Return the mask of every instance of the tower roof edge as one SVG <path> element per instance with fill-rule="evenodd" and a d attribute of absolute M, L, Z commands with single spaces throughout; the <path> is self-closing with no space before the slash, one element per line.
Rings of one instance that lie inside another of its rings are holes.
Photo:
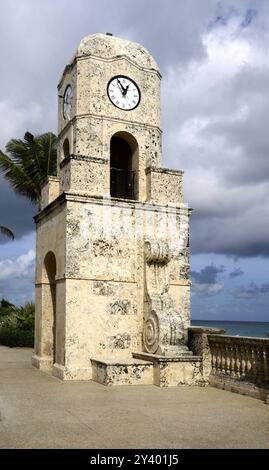
<path fill-rule="evenodd" d="M 85 37 L 81 40 L 74 57 L 88 56 L 89 55 L 98 56 L 105 59 L 111 59 L 120 56 L 127 56 L 138 65 L 145 68 L 153 69 L 159 72 L 159 68 L 157 63 L 153 57 L 145 47 L 135 42 L 107 34 L 96 33 Z"/>

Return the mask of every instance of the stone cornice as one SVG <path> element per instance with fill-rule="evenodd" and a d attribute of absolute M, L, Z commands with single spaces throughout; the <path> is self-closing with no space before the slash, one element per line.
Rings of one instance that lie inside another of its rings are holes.
<path fill-rule="evenodd" d="M 71 62 L 65 66 L 63 73 L 57 86 L 58 90 L 61 88 L 64 79 L 67 72 L 69 72 L 75 66 L 78 61 L 91 59 L 98 60 L 102 62 L 109 63 L 118 61 L 124 59 L 139 70 L 148 73 L 154 74 L 158 76 L 161 80 L 162 76 L 161 73 L 156 69 L 153 68 L 143 67 L 139 65 L 133 60 L 129 57 L 123 54 L 119 55 L 115 57 L 107 58 L 101 57 L 91 54 L 86 54 L 88 55 L 84 55 L 76 56 L 70 60 L 72 61 Z"/>
<path fill-rule="evenodd" d="M 86 195 L 68 192 L 69 193 L 63 193 L 35 216 L 34 217 L 36 224 L 46 217 L 52 212 L 59 206 L 63 204 L 67 201 L 83 203 L 96 204 L 115 207 L 119 207 L 124 208 L 129 210 L 133 209 L 145 211 L 151 211 L 155 212 L 158 211 L 167 213 L 172 214 L 187 214 L 189 217 L 193 211 L 184 204 L 176 206 L 170 205 L 159 204 L 150 202 L 144 202 L 132 200 L 112 198 L 103 196 L 91 195 L 92 196 Z"/>
<path fill-rule="evenodd" d="M 96 163 L 104 164 L 108 163 L 108 160 L 101 157 L 92 157 L 84 155 L 80 155 L 71 154 L 63 159 L 60 163 L 59 165 L 61 169 L 65 166 L 72 160 L 80 161 L 84 161 Z"/>
<path fill-rule="evenodd" d="M 65 194 L 63 193 L 59 196 L 53 201 L 43 209 L 37 214 L 33 217 L 33 218 L 36 224 L 37 223 L 43 219 L 56 209 L 58 207 L 64 203 L 65 203 Z"/>
<path fill-rule="evenodd" d="M 268 338 L 258 337 L 236 336 L 229 335 L 223 335 L 213 334 L 208 337 L 210 343 L 218 343 L 227 344 L 234 343 L 245 344 L 262 345 L 267 346 L 269 349 L 269 340 Z"/>
<path fill-rule="evenodd" d="M 59 177 L 51 175 L 48 175 L 46 179 L 41 186 L 41 190 L 42 189 L 48 184 L 48 182 L 52 181 L 50 182 L 59 182 Z"/>
<path fill-rule="evenodd" d="M 140 66 L 137 62 L 133 60 L 128 56 L 124 54 L 120 54 L 115 57 L 108 58 L 102 57 L 97 56 L 93 54 L 87 54 L 89 55 L 84 55 L 76 56 L 75 61 L 83 60 L 87 59 L 92 58 L 95 60 L 100 60 L 98 61 L 109 63 L 118 61 L 124 59 L 139 70 L 144 72 L 149 73 L 156 75 L 161 79 L 162 77 L 161 73 L 157 69 L 144 66 Z"/>
<path fill-rule="evenodd" d="M 58 140 L 59 140 L 69 127 L 75 123 L 76 119 L 87 119 L 91 118 L 108 121 L 113 122 L 119 122 L 119 123 L 135 125 L 140 126 L 141 128 L 145 128 L 156 129 L 162 135 L 162 131 L 159 126 L 157 126 L 145 123 L 142 123 L 138 121 L 120 119 L 120 118 L 108 116 L 101 116 L 97 114 L 91 113 L 87 113 L 89 114 L 77 114 L 70 119 L 58 134 Z"/>
<path fill-rule="evenodd" d="M 143 352 L 133 352 L 133 357 L 160 363 L 175 362 L 202 362 L 202 356 L 197 356 L 193 355 L 185 356 L 184 355 L 180 356 L 165 356 Z"/>
<path fill-rule="evenodd" d="M 184 171 L 180 170 L 169 169 L 164 167 L 158 167 L 150 166 L 145 169 L 145 173 L 147 174 L 151 172 L 160 173 L 162 173 L 181 176 L 184 174 Z"/>
<path fill-rule="evenodd" d="M 223 334 L 227 331 L 225 329 L 212 327 L 200 326 L 190 326 L 189 328 L 188 326 L 188 331 L 195 334 L 209 334 L 214 335 L 219 334 Z"/>
<path fill-rule="evenodd" d="M 139 282 L 137 278 L 128 278 L 120 277 L 116 278 L 116 280 L 114 276 L 85 276 L 77 275 L 79 276 L 72 276 L 69 274 L 63 274 L 55 278 L 55 282 L 63 282 L 67 280 L 75 280 L 75 281 L 79 280 L 99 282 L 122 283 L 136 284 Z M 172 286 L 187 286 L 187 287 L 191 285 L 191 281 L 183 279 L 180 279 L 176 281 L 170 280 L 169 285 Z M 49 285 L 51 284 L 48 280 L 44 279 L 45 280 L 39 280 L 35 282 L 35 286 Z"/>

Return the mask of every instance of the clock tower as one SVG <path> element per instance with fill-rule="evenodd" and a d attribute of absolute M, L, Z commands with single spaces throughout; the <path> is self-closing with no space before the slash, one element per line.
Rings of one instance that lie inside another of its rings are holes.
<path fill-rule="evenodd" d="M 59 131 L 59 164 L 62 176 L 71 173 L 66 189 L 77 192 L 79 188 L 83 193 L 105 196 L 111 195 L 111 183 L 115 194 L 117 182 L 121 181 L 118 190 L 122 196 L 129 194 L 129 198 L 142 201 L 147 201 L 146 175 L 145 169 L 150 166 L 160 166 L 161 152 L 160 107 L 160 85 L 161 77 L 157 64 L 145 49 L 137 44 L 108 35 L 96 34 L 83 39 L 70 63 L 66 66 L 58 87 L 59 101 L 58 121 Z M 63 163 L 64 159 L 72 155 L 67 169 Z M 80 172 L 81 165 L 86 161 L 84 157 L 91 159 Z M 108 164 L 109 160 L 115 170 L 111 172 Z M 95 179 L 91 178 L 95 169 Z M 126 151 L 129 155 L 126 159 Z"/>
<path fill-rule="evenodd" d="M 163 361 L 171 373 L 170 366 L 187 367 L 191 375 L 195 374 L 194 358 L 187 346 L 187 332 L 190 321 L 189 296 L 190 283 L 189 276 L 188 220 L 190 213 L 182 198 L 182 172 L 161 167 L 160 88 L 161 75 L 157 63 L 145 48 L 136 43 L 121 39 L 108 34 L 96 34 L 84 38 L 63 73 L 58 86 L 58 177 L 49 177 L 42 191 L 42 208 L 35 218 L 37 227 L 36 290 L 36 337 L 33 364 L 43 370 L 52 369 L 53 374 L 59 378 L 73 380 L 92 379 L 105 384 L 162 383 Z"/>

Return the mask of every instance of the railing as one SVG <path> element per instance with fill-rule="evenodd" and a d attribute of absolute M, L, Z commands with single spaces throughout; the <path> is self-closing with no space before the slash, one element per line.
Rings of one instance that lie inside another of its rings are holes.
<path fill-rule="evenodd" d="M 241 337 L 218 335 L 208 335 L 208 339 L 212 360 L 211 365 L 212 367 L 211 374 L 221 376 L 232 378 L 242 381 L 248 381 L 260 385 L 269 385 L 269 340 L 265 338 L 257 338 Z"/>
<path fill-rule="evenodd" d="M 128 170 L 111 167 L 110 174 L 110 186 L 111 196 L 114 197 L 129 199 L 135 199 L 134 188 L 135 172 L 132 170 Z"/>

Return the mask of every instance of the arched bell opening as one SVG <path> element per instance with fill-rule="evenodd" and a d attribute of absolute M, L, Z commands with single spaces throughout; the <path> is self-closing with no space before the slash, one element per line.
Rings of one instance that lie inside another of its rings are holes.
<path fill-rule="evenodd" d="M 68 138 L 66 138 L 63 143 L 63 152 L 64 158 L 69 156 L 70 154 L 70 147 Z"/>
<path fill-rule="evenodd" d="M 110 144 L 110 193 L 111 197 L 127 199 L 138 199 L 138 144 L 135 138 L 130 134 L 126 132 L 118 132 L 112 136 Z"/>

